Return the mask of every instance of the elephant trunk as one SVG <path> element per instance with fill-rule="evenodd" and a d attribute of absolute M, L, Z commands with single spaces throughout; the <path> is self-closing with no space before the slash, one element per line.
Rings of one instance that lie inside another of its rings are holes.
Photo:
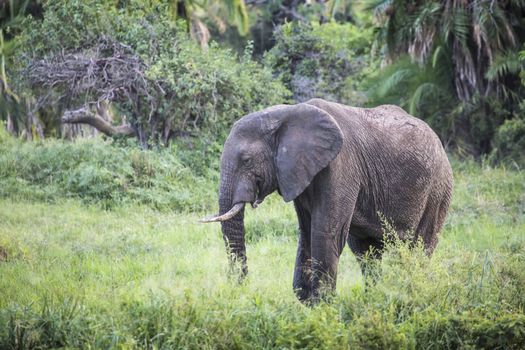
<path fill-rule="evenodd" d="M 230 266 L 232 270 L 240 267 L 241 279 L 247 274 L 247 264 L 245 240 L 244 215 L 244 203 L 233 203 L 233 189 L 232 176 L 229 174 L 222 174 L 221 179 L 221 184 L 219 196 L 219 214 L 222 216 L 228 216 L 224 214 L 234 214 L 232 217 L 225 220 L 221 220 L 221 226 L 226 248 L 230 261 Z"/>

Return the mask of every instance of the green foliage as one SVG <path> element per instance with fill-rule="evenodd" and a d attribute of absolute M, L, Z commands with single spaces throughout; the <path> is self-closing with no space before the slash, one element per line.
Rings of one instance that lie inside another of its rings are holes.
<path fill-rule="evenodd" d="M 247 230 L 260 232 L 257 239 L 248 241 L 249 277 L 241 286 L 226 278 L 227 262 L 219 226 L 197 224 L 197 214 L 150 210 L 145 206 L 124 206 L 108 211 L 73 200 L 51 204 L 22 202 L 17 197 L 0 199 L 0 245 L 7 253 L 7 259 L 0 259 L 0 348 L 145 348 L 154 349 L 185 348 L 392 349 L 523 348 L 525 336 L 525 297 L 522 291 L 525 280 L 525 242 L 521 233 L 525 228 L 523 194 L 525 190 L 524 172 L 478 165 L 472 162 L 454 163 L 456 188 L 451 211 L 439 244 L 432 258 L 426 256 L 421 246 L 412 247 L 400 240 L 388 244 L 382 261 L 376 264 L 379 273 L 374 284 L 365 286 L 355 259 L 346 248 L 339 264 L 337 295 L 329 303 L 310 308 L 297 303 L 290 286 L 296 243 L 294 208 L 273 195 L 257 209 L 246 211 Z M 185 186 L 193 186 L 193 179 L 184 179 Z"/>
<path fill-rule="evenodd" d="M 525 42 L 522 47 L 522 52 L 521 50 L 519 56 L 521 61 L 523 65 L 525 62 Z M 520 73 L 520 75 L 521 81 L 523 86 L 525 86 L 525 69 L 522 69 Z"/>
<path fill-rule="evenodd" d="M 399 105 L 412 115 L 423 117 L 433 128 L 439 134 L 445 139 L 450 135 L 450 121 L 447 114 L 452 108 L 451 104 L 454 99 L 451 84 L 446 71 L 446 66 L 437 67 L 431 64 L 421 65 L 412 62 L 407 56 L 379 71 L 375 72 L 366 83 L 369 90 L 369 99 L 366 105 L 373 106 L 386 103 Z"/>
<path fill-rule="evenodd" d="M 17 53 L 18 71 L 26 74 L 31 73 L 31 64 L 50 57 L 49 62 L 61 62 L 63 52 L 105 59 L 114 59 L 111 52 L 102 51 L 97 44 L 102 40 L 124 44 L 129 55 L 137 55 L 144 68 L 144 72 L 137 72 L 140 86 L 145 91 L 137 91 L 127 86 L 104 85 L 108 73 L 93 77 L 100 82 L 94 89 L 89 83 L 85 89 L 81 83 L 73 93 L 71 84 L 51 83 L 54 98 L 48 103 L 56 103 L 63 109 L 77 109 L 79 105 L 105 98 L 109 98 L 121 113 L 128 115 L 128 121 L 142 131 L 151 144 L 166 140 L 169 135 L 203 129 L 207 129 L 220 134 L 225 132 L 235 120 L 252 111 L 282 102 L 289 93 L 278 80 L 274 79 L 270 71 L 250 60 L 251 50 L 249 45 L 241 58 L 230 50 L 211 44 L 207 50 L 202 50 L 189 36 L 171 14 L 169 1 L 129 1 L 125 6 L 119 7 L 112 1 L 68 1 L 56 0 L 45 4 L 44 20 L 27 20 L 25 29 L 19 38 L 19 49 Z M 43 86 L 31 86 L 25 85 L 36 96 L 45 97 L 50 91 Z M 118 76 L 119 72 L 112 71 L 112 77 Z M 54 117 L 59 118 L 59 110 Z M 82 71 L 78 74 L 90 74 Z"/>
<path fill-rule="evenodd" d="M 414 3 L 395 1 L 369 1 L 369 7 L 374 10 L 378 24 L 378 40 L 383 44 L 386 60 L 391 64 L 374 78 L 370 94 L 371 100 L 368 104 L 391 103 L 402 105 L 412 113 L 425 120 L 438 131 L 445 144 L 455 147 L 462 153 L 477 155 L 488 154 L 493 148 L 492 144 L 498 127 L 506 120 L 512 118 L 519 109 L 519 103 L 525 95 L 525 91 L 519 83 L 519 72 L 524 69 L 518 54 L 518 44 L 524 40 L 522 29 L 525 7 L 523 1 L 495 2 L 475 2 L 471 4 L 461 1 L 451 1 L 445 2 L 430 0 Z"/>
<path fill-rule="evenodd" d="M 496 159 L 508 162 L 514 162 L 521 167 L 525 167 L 525 118 L 522 111 L 522 115 L 513 119 L 507 120 L 498 128 L 494 139 L 493 150 L 490 156 Z M 523 108 L 523 109 L 525 113 L 525 108 Z"/>
<path fill-rule="evenodd" d="M 208 129 L 218 132 L 227 132 L 235 120 L 253 111 L 262 109 L 270 105 L 281 103 L 289 93 L 278 80 L 274 79 L 270 71 L 262 68 L 250 59 L 251 53 L 249 46 L 243 57 L 238 62 L 233 51 L 222 49 L 215 45 L 211 45 L 207 51 L 203 52 L 193 44 L 180 51 L 175 55 L 163 56 L 157 62 L 153 63 L 147 74 L 148 78 L 162 81 L 167 90 L 173 91 L 172 106 L 167 106 L 163 112 L 173 118 L 175 124 L 180 125 L 182 130 L 201 124 Z"/>
<path fill-rule="evenodd" d="M 417 332 L 415 336 L 417 344 L 432 344 L 432 349 L 466 349 L 470 348 L 479 349 L 493 349 L 497 348 L 512 349 L 519 349 L 525 346 L 524 340 L 525 334 L 525 317 L 522 315 L 511 315 L 498 316 L 488 319 L 481 319 L 468 313 L 456 316 L 446 317 L 437 314 L 426 316 L 420 321 L 422 326 Z"/>
<path fill-rule="evenodd" d="M 24 1 L 16 4 L 16 12 L 34 15 L 22 20 L 23 16 L 2 24 L 11 40 L 0 45 L 1 55 L 8 71 L 2 72 L 3 88 L 2 119 L 9 114 L 11 131 L 32 138 L 60 136 L 59 116 L 65 111 L 102 98 L 100 92 L 88 89 L 72 97 L 70 84 L 53 84 L 53 89 L 37 84 L 23 88 L 19 83 L 28 75 L 20 73 L 31 64 L 45 60 L 59 60 L 62 52 L 93 58 L 101 38 L 126 45 L 144 66 L 143 76 L 147 86 L 146 93 L 114 95 L 113 107 L 118 120 L 123 116 L 139 131 L 141 147 L 167 142 L 170 137 L 181 135 L 213 135 L 210 145 L 226 133 L 234 120 L 249 112 L 278 103 L 290 102 L 290 90 L 296 102 L 318 97 L 356 106 L 392 103 L 427 121 L 438 133 L 445 144 L 458 150 L 459 154 L 480 156 L 490 153 L 494 159 L 506 156 L 494 148 L 504 149 L 498 129 L 506 120 L 516 119 L 522 111 L 519 105 L 525 93 L 523 82 L 523 12 L 525 8 L 522 1 L 493 2 L 479 1 L 468 5 L 463 1 L 368 1 L 358 4 L 337 0 L 320 3 L 305 4 L 278 0 L 261 3 L 250 3 L 248 11 L 243 1 L 208 0 L 203 2 L 188 0 L 114 1 L 76 0 Z M 198 32 L 206 32 L 208 27 L 215 27 L 223 42 L 235 43 L 236 51 L 246 53 L 239 55 L 212 42 L 204 51 L 190 38 Z M 251 60 L 254 44 L 241 37 L 250 31 L 255 42 L 256 57 L 263 56 L 265 49 L 264 67 Z M 238 28 L 239 34 L 223 20 L 227 18 Z M 35 113 L 28 113 L 37 104 L 42 107 Z M 38 10 L 32 10 L 28 4 L 37 4 Z M 3 5 L 3 13 L 8 14 L 7 5 Z M 247 27 L 248 12 L 252 28 Z M 109 52 L 101 52 L 102 57 L 107 58 Z"/>
<path fill-rule="evenodd" d="M 265 57 L 265 64 L 270 67 L 281 76 L 286 85 L 293 92 L 295 101 L 304 101 L 310 98 L 318 97 L 352 105 L 362 105 L 365 100 L 365 95 L 359 88 L 362 81 L 377 67 L 378 61 L 374 60 L 370 47 L 373 34 L 371 28 L 359 28 L 352 24 L 340 24 L 333 22 L 321 25 L 299 22 L 290 22 L 278 28 L 274 34 L 276 38 L 276 44 Z"/>
<path fill-rule="evenodd" d="M 497 55 L 489 68 L 486 72 L 486 78 L 489 80 L 496 80 L 503 77 L 508 74 L 515 74 L 519 73 L 524 69 L 524 65 L 519 56 L 519 52 L 510 51 L 509 53 Z"/>
<path fill-rule="evenodd" d="M 15 53 L 16 41 L 14 38 L 21 31 L 21 23 L 26 15 L 31 15 L 37 16 L 41 13 L 42 0 L 8 0 L 0 3 L 0 121 L 8 122 L 8 127 L 10 130 L 16 130 L 20 123 L 25 119 L 23 108 L 26 101 L 25 96 L 21 96 L 11 88 L 11 78 L 7 73 L 6 65 L 12 58 Z"/>
<path fill-rule="evenodd" d="M 198 41 L 202 47 L 206 47 L 210 37 L 210 25 L 222 33 L 226 30 L 228 24 L 237 28 L 238 35 L 244 36 L 248 33 L 249 27 L 249 18 L 244 0 L 206 0 L 202 1 L 190 0 L 170 0 L 171 8 L 174 17 L 186 19 L 187 27 L 191 34 L 192 38 Z"/>
<path fill-rule="evenodd" d="M 134 144 L 123 147 L 108 141 L 104 142 L 100 140 L 79 140 L 73 143 L 61 141 L 26 143 L 14 140 L 2 132 L 0 136 L 0 196 L 53 202 L 63 198 L 78 198 L 87 203 L 96 203 L 106 208 L 125 203 L 138 203 L 147 204 L 159 209 L 173 209 L 181 211 L 200 210 L 207 208 L 215 202 L 216 192 L 215 188 L 218 181 L 218 164 L 204 172 L 202 163 L 192 171 L 189 160 L 185 166 L 176 156 L 177 152 L 175 147 L 164 150 L 152 151 L 138 150 Z M 198 161 L 199 151 L 196 151 L 193 157 Z M 208 154 L 207 159 L 211 162 L 212 156 Z M 217 153 L 213 152 L 213 157 L 217 158 Z M 204 148 L 200 153 L 207 154 Z"/>

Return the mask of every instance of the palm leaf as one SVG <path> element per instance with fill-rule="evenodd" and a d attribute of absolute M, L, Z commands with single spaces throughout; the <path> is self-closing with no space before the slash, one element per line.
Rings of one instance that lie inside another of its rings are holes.
<path fill-rule="evenodd" d="M 389 76 L 386 79 L 381 85 L 378 90 L 378 94 L 381 98 L 391 94 L 402 84 L 407 82 L 413 74 L 413 70 L 409 68 L 400 69 L 395 71 Z"/>
<path fill-rule="evenodd" d="M 456 8 L 454 16 L 452 20 L 452 32 L 457 40 L 461 42 L 465 46 L 470 32 L 470 27 L 469 18 L 466 12 L 463 8 Z"/>
<path fill-rule="evenodd" d="M 431 82 L 427 82 L 422 84 L 417 87 L 409 101 L 409 113 L 414 115 L 418 114 L 419 109 L 423 105 L 425 98 L 430 97 L 439 93 L 439 87 L 435 84 Z"/>
<path fill-rule="evenodd" d="M 230 20 L 234 23 L 237 28 L 238 32 L 242 35 L 246 35 L 249 29 L 248 16 L 244 0 L 225 0 L 226 5 L 227 7 Z"/>
<path fill-rule="evenodd" d="M 517 74 L 524 68 L 524 64 L 521 60 L 518 51 L 511 51 L 503 54 L 497 55 L 484 76 L 490 81 L 497 80 L 508 74 Z"/>

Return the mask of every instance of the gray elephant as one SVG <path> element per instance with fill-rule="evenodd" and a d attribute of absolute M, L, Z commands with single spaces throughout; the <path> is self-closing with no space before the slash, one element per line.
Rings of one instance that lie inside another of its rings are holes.
<path fill-rule="evenodd" d="M 278 105 L 245 116 L 235 123 L 225 143 L 221 161 L 221 181 L 219 197 L 220 214 L 202 221 L 206 222 L 221 221 L 223 235 L 231 262 L 240 264 L 243 276 L 247 273 L 244 222 L 244 205 L 249 202 L 255 207 L 268 195 L 277 190 L 286 202 L 293 200 L 298 218 L 300 231 L 293 284 L 297 297 L 302 301 L 316 301 L 327 291 L 335 290 L 339 257 L 346 242 L 359 260 L 370 250 L 379 258 L 385 238 L 381 221 L 386 218 L 402 238 L 412 231 L 411 239 L 421 239 L 429 255 L 434 249 L 450 203 L 453 186 L 452 171 L 445 152 L 438 137 L 425 122 L 411 116 L 397 106 L 387 105 L 371 108 L 355 108 L 319 99 L 313 99 L 296 105 Z"/>

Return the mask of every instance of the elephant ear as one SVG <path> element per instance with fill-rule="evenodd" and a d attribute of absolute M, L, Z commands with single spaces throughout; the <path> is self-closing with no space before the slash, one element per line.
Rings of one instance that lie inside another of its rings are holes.
<path fill-rule="evenodd" d="M 343 136 L 341 130 L 333 117 L 326 112 L 314 106 L 302 103 L 293 106 L 283 105 L 273 107 L 264 111 L 262 119 L 263 128 L 274 134 L 276 142 L 275 160 L 278 184 L 281 194 L 286 202 L 294 199 L 303 192 L 312 181 L 316 174 L 328 165 L 338 154 L 342 146 Z"/>

